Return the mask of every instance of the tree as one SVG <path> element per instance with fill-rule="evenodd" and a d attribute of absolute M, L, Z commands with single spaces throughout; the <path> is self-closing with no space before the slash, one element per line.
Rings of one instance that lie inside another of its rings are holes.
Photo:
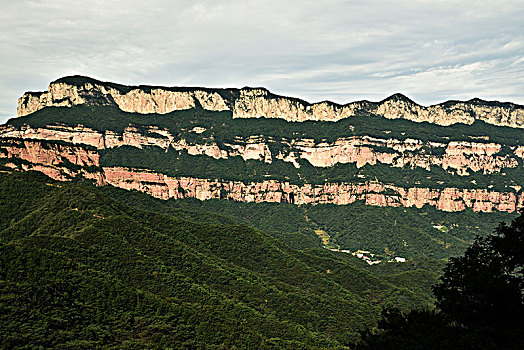
<path fill-rule="evenodd" d="M 524 260 L 524 214 L 512 221 L 511 226 L 501 223 L 494 233 L 484 238 L 478 237 L 473 244 L 462 257 L 452 258 L 445 269 L 440 281 L 433 289 L 437 301 L 436 305 L 449 322 L 468 329 L 495 328 L 508 329 L 523 326 L 523 315 L 524 309 L 523 296 L 524 278 L 523 274 Z"/>
<path fill-rule="evenodd" d="M 513 220 L 509 226 L 501 222 L 492 235 L 485 237 L 477 237 L 472 246 L 466 250 L 464 256 L 450 259 L 439 282 L 433 289 L 436 299 L 436 312 L 417 310 L 404 313 L 396 309 L 383 310 L 382 318 L 375 332 L 366 331 L 362 333 L 360 348 L 367 349 L 383 348 L 426 349 L 438 348 L 455 349 L 522 349 L 524 342 L 524 210 L 519 217 Z"/>
<path fill-rule="evenodd" d="M 377 330 L 372 331 L 368 330 L 361 333 L 361 342 L 351 348 L 366 349 L 383 349 L 381 350 L 412 349 L 436 350 L 445 349 L 449 350 L 456 349 L 463 349 L 459 341 L 459 334 L 457 329 L 448 325 L 440 314 L 434 310 L 420 309 L 412 310 L 408 312 L 404 312 L 394 307 L 390 307 L 382 310 L 382 316 L 378 323 Z"/>

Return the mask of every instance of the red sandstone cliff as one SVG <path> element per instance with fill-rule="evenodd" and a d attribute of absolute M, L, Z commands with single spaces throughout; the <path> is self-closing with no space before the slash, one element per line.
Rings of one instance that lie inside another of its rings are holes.
<path fill-rule="evenodd" d="M 418 167 L 429 170 L 433 167 L 440 167 L 450 172 L 455 172 L 459 175 L 467 175 L 469 171 L 488 174 L 519 166 L 517 158 L 524 158 L 524 147 L 514 147 L 509 154 L 499 155 L 503 145 L 490 142 L 451 141 L 447 143 L 425 142 L 414 139 L 401 140 L 358 136 L 339 139 L 332 143 L 323 142 L 319 143 L 309 139 L 280 141 L 286 143 L 289 149 L 286 153 L 272 154 L 267 140 L 262 137 L 237 138 L 234 142 L 226 143 L 219 147 L 214 141 L 200 144 L 188 142 L 184 139 L 177 139 L 167 130 L 151 127 L 145 132 L 141 132 L 135 127 L 129 126 L 121 134 L 108 130 L 102 132 L 81 126 L 71 127 L 56 125 L 49 125 L 44 128 L 33 128 L 29 126 L 18 128 L 7 126 L 0 127 L 0 138 L 18 138 L 32 140 L 43 140 L 60 141 L 77 145 L 88 145 L 100 149 L 114 148 L 122 146 L 131 146 L 139 148 L 154 146 L 164 149 L 171 148 L 178 151 L 185 150 L 191 155 L 204 155 L 217 159 L 240 156 L 245 160 L 252 159 L 262 160 L 269 163 L 276 159 L 281 159 L 299 166 L 299 160 L 304 159 L 316 167 L 329 167 L 339 163 L 355 163 L 358 168 L 367 164 L 374 165 L 380 163 L 395 167 Z"/>
<path fill-rule="evenodd" d="M 67 180 L 79 175 L 93 180 L 99 185 L 111 185 L 125 189 L 142 191 L 158 198 L 194 198 L 205 200 L 213 198 L 247 202 L 288 202 L 296 204 L 315 204 L 330 203 L 341 205 L 362 201 L 369 205 L 388 206 L 422 207 L 426 204 L 445 211 L 458 211 L 470 208 L 475 211 L 490 212 L 494 210 L 512 212 L 524 206 L 524 194 L 519 190 L 502 192 L 483 189 L 433 188 L 404 188 L 388 184 L 367 181 L 362 183 L 326 183 L 322 185 L 298 185 L 272 180 L 248 183 L 183 177 L 172 177 L 148 170 L 119 167 L 100 167 L 97 152 L 79 145 L 66 145 L 46 143 L 36 140 L 25 140 L 4 138 L 0 150 L 0 158 L 4 159 L 6 165 L 15 168 L 40 171 L 53 178 L 60 180 Z M 78 167 L 68 166 L 71 163 Z"/>
<path fill-rule="evenodd" d="M 371 205 L 418 207 L 430 205 L 440 210 L 455 211 L 471 208 L 475 211 L 514 211 L 523 205 L 522 184 L 514 181 L 503 191 L 494 191 L 490 189 L 438 188 L 403 187 L 364 180 L 360 183 L 326 183 L 322 185 L 299 185 L 269 180 L 255 183 L 189 178 L 170 177 L 150 170 L 100 166 L 99 155 L 103 150 L 125 146 L 140 148 L 151 147 L 184 151 L 191 155 L 202 155 L 217 159 L 240 156 L 245 160 L 257 160 L 270 163 L 278 159 L 292 163 L 297 169 L 306 161 L 314 167 L 329 167 L 343 163 L 355 164 L 357 168 L 369 165 L 383 164 L 395 168 L 422 168 L 428 170 L 439 168 L 456 176 L 466 176 L 470 173 L 494 174 L 517 170 L 524 158 L 524 146 L 509 147 L 484 139 L 472 141 L 425 142 L 411 138 L 401 139 L 360 136 L 340 138 L 332 142 L 317 142 L 311 139 L 273 139 L 262 136 L 239 137 L 219 144 L 210 139 L 190 137 L 178 130 L 167 130 L 153 126 L 143 129 L 130 125 L 121 132 L 91 129 L 84 126 L 48 125 L 41 127 L 0 125 L 0 157 L 6 165 L 15 168 L 40 171 L 56 179 L 65 180 L 79 176 L 95 180 L 98 185 L 111 185 L 123 188 L 139 190 L 163 199 L 190 197 L 201 199 L 219 198 L 247 202 L 291 202 L 296 204 L 321 203 L 347 204 L 359 200 Z M 473 100 L 465 102 L 455 101 L 428 107 L 421 106 L 401 95 L 395 95 L 377 103 L 362 101 L 341 106 L 330 102 L 311 104 L 301 100 L 274 95 L 264 89 L 229 89 L 134 87 L 102 82 L 88 78 L 75 76 L 63 78 L 51 83 L 47 91 L 38 93 L 27 93 L 19 99 L 18 114 L 24 116 L 46 107 L 70 107 L 76 105 L 114 105 L 126 112 L 161 114 L 198 107 L 213 111 L 231 111 L 233 118 L 279 118 L 291 121 L 319 120 L 334 121 L 366 112 L 392 119 L 401 118 L 419 122 L 424 121 L 441 125 L 460 123 L 472 124 L 477 119 L 491 124 L 524 128 L 524 107 L 514 104 Z M 184 133 L 202 134 L 206 128 L 196 126 Z M 272 149 L 272 141 L 281 143 L 277 154 Z"/>

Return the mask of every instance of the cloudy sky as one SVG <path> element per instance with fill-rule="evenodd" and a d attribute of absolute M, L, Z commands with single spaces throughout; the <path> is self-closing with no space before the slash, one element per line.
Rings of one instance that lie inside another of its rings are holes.
<path fill-rule="evenodd" d="M 46 90 L 49 82 L 65 75 L 82 74 L 103 80 L 131 84 L 225 87 L 264 86 L 277 93 L 299 97 L 312 102 L 328 99 L 340 103 L 362 99 L 379 100 L 396 92 L 404 93 L 419 103 L 427 105 L 450 99 L 469 99 L 474 97 L 524 103 L 524 0 L 473 1 L 403 0 L 399 1 L 279 0 L 187 0 L 114 1 L 66 0 L 0 0 L 0 122 L 16 115 L 17 98 L 26 90 Z"/>

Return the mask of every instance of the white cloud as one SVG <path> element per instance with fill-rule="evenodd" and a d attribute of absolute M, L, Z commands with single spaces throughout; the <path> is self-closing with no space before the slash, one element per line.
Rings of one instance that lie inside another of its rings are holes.
<path fill-rule="evenodd" d="M 224 87 L 265 86 L 276 92 L 315 101 L 327 99 L 342 103 L 358 99 L 381 99 L 392 93 L 401 92 L 426 105 L 448 99 L 477 97 L 513 101 L 524 105 L 524 36 L 523 32 L 524 4 L 520 1 L 350 1 L 213 0 L 96 1 L 82 0 L 14 1 L 0 0 L 0 89 L 0 121 L 16 114 L 16 99 L 26 90 L 44 90 L 50 80 L 69 74 L 83 74 L 101 79 L 132 84 L 185 85 Z"/>

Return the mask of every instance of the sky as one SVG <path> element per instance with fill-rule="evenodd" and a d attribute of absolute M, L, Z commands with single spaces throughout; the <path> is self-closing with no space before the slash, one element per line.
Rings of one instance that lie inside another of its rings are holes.
<path fill-rule="evenodd" d="M 0 0 L 0 123 L 16 115 L 17 98 L 27 91 L 44 91 L 51 81 L 67 75 L 80 74 L 106 81 L 135 85 L 230 87 L 265 87 L 274 93 L 301 98 L 310 102 L 326 100 L 342 103 L 365 99 L 375 102 L 399 91 L 422 105 L 429 105 L 452 99 L 468 100 L 475 97 L 524 104 L 524 0 L 471 1 L 405 0 L 400 1 L 278 0 L 191 0 L 112 1 L 108 0 Z"/>

